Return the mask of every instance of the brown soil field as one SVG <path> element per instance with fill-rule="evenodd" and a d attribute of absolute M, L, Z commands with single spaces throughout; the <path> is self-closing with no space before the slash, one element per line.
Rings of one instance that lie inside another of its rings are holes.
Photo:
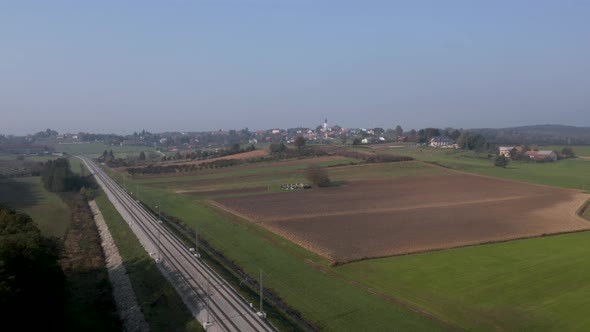
<path fill-rule="evenodd" d="M 404 177 L 372 181 L 356 181 L 342 187 L 314 189 L 313 190 L 216 199 L 209 201 L 214 205 L 254 222 L 319 254 L 340 263 L 370 258 L 414 253 L 472 245 L 590 229 L 590 222 L 579 217 L 575 212 L 590 196 L 577 191 L 526 184 L 506 180 L 461 174 L 439 176 Z"/>

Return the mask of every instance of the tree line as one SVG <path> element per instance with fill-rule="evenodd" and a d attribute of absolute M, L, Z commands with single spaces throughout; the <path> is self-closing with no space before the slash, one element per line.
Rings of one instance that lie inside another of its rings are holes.
<path fill-rule="evenodd" d="M 67 158 L 59 158 L 54 160 L 50 160 L 45 163 L 41 173 L 41 179 L 45 189 L 51 192 L 79 191 L 82 187 L 93 187 L 92 181 L 87 178 L 74 173 L 71 171 L 71 167 Z"/>

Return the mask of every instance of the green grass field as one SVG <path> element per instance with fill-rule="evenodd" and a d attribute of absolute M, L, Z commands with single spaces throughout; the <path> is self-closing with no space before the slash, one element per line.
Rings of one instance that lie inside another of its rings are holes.
<path fill-rule="evenodd" d="M 135 180 L 127 178 L 129 188 L 139 187 L 140 199 L 148 205 L 155 205 L 158 200 L 166 213 L 180 218 L 190 225 L 198 225 L 201 236 L 252 275 L 256 275 L 261 268 L 265 274 L 265 284 L 321 329 L 334 331 L 381 330 L 438 330 L 442 329 L 493 330 L 585 330 L 590 328 L 590 319 L 586 317 L 584 304 L 590 293 L 590 282 L 586 281 L 590 263 L 585 258 L 590 249 L 588 232 L 462 248 L 422 254 L 370 260 L 333 267 L 324 259 L 253 224 L 224 216 L 203 201 L 207 198 L 172 194 L 176 190 L 201 190 L 198 180 L 219 178 L 219 183 L 210 185 L 222 189 L 229 187 L 250 187 L 263 184 L 286 183 L 302 179 L 303 165 L 292 169 L 270 168 L 243 169 L 238 167 L 208 174 Z M 588 175 L 590 160 L 569 160 L 542 164 L 513 162 L 507 169 L 495 167 L 485 154 L 409 146 L 377 152 L 412 156 L 419 160 L 439 163 L 441 167 L 416 162 L 328 168 L 330 176 L 337 181 L 373 179 L 398 176 L 420 176 L 446 174 L 455 170 L 534 183 L 587 190 L 590 186 Z M 399 302 L 415 309 L 410 311 Z"/>
<path fill-rule="evenodd" d="M 420 307 L 467 330 L 554 331 L 590 330 L 590 321 L 586 305 L 590 296 L 590 283 L 587 276 L 590 271 L 590 262 L 586 259 L 590 253 L 590 232 L 563 235 L 462 248 L 424 254 L 371 260 L 346 265 L 336 268 L 339 274 Z"/>
<path fill-rule="evenodd" d="M 17 210 L 25 213 L 31 216 L 44 235 L 60 237 L 64 235 L 67 228 L 70 223 L 70 212 L 67 206 L 57 194 L 46 191 L 41 183 L 40 177 L 27 177 L 23 178 L 0 180 L 0 201 Z"/>

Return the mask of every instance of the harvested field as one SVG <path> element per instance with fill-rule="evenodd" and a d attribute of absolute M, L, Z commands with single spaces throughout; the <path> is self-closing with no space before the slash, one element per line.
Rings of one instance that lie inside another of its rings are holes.
<path fill-rule="evenodd" d="M 470 245 L 590 229 L 590 223 L 576 215 L 576 211 L 590 196 L 576 191 L 539 186 L 477 176 L 453 175 L 391 178 L 377 181 L 353 181 L 344 187 L 315 189 L 310 191 L 214 199 L 213 204 L 261 225 L 309 249 L 337 262 L 346 262 L 368 258 L 421 252 Z"/>

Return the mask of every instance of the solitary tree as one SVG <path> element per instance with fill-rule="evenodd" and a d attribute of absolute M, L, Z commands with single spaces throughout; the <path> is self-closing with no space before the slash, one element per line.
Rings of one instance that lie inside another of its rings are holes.
<path fill-rule="evenodd" d="M 294 143 L 298 150 L 302 150 L 305 147 L 306 141 L 302 136 L 297 136 L 294 141 Z"/>
<path fill-rule="evenodd" d="M 561 152 L 561 155 L 565 158 L 575 158 L 575 154 L 572 148 L 568 147 L 564 147 Z"/>
<path fill-rule="evenodd" d="M 398 124 L 395 128 L 395 132 L 397 136 L 398 137 L 402 135 L 403 134 L 403 130 L 401 126 L 399 125 Z"/>
<path fill-rule="evenodd" d="M 316 185 L 320 187 L 325 187 L 330 185 L 330 179 L 327 173 L 324 169 L 317 165 L 310 165 L 306 170 L 305 175 L 306 179 Z"/>
<path fill-rule="evenodd" d="M 146 156 L 144 152 L 142 150 L 139 155 L 139 160 L 143 161 L 146 160 Z"/>
<path fill-rule="evenodd" d="M 343 145 L 345 145 L 348 139 L 348 137 L 346 133 L 342 133 L 340 136 L 341 141 Z"/>
<path fill-rule="evenodd" d="M 506 168 L 510 160 L 503 155 L 500 155 L 495 158 L 495 160 L 494 165 L 498 167 Z"/>
<path fill-rule="evenodd" d="M 241 148 L 240 144 L 238 143 L 233 143 L 230 149 L 231 154 L 232 153 L 239 153 Z"/>
<path fill-rule="evenodd" d="M 281 153 L 287 150 L 287 147 L 282 143 L 272 143 L 269 148 L 269 149 L 272 155 L 273 154 Z"/>

